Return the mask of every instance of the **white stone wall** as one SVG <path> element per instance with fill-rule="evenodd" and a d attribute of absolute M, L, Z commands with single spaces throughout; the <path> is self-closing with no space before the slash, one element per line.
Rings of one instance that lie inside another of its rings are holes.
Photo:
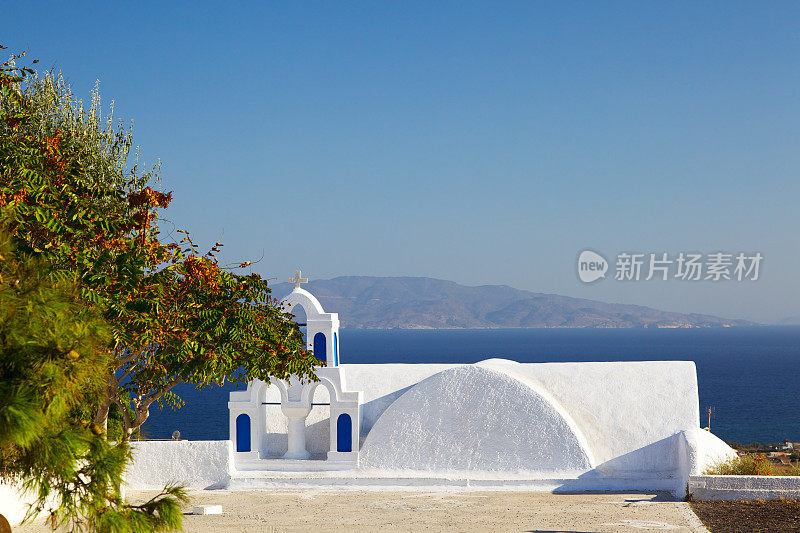
<path fill-rule="evenodd" d="M 700 475 L 709 467 L 722 462 L 737 458 L 738 454 L 723 441 L 708 431 L 697 428 L 682 433 L 682 449 L 680 469 L 683 478 Z"/>
<path fill-rule="evenodd" d="M 701 501 L 745 501 L 785 499 L 790 500 L 800 499 L 800 477 L 796 476 L 716 476 L 701 475 L 690 477 L 688 487 L 693 499 Z"/>
<path fill-rule="evenodd" d="M 692 362 L 636 362 L 524 364 L 494 358 L 474 365 L 398 364 L 345 365 L 324 369 L 320 374 L 328 388 L 318 385 L 312 403 L 330 404 L 330 390 L 347 390 L 348 402 L 359 403 L 353 444 L 360 447 L 359 467 L 330 464 L 330 470 L 348 470 L 347 479 L 385 483 L 430 477 L 435 485 L 447 479 L 503 485 L 545 481 L 558 490 L 670 490 L 682 496 L 689 477 L 714 458 L 733 453 L 721 440 L 699 429 L 699 407 L 695 366 Z M 295 468 L 304 471 L 299 463 L 259 463 L 259 459 L 281 458 L 287 450 L 287 405 L 280 406 L 281 399 L 309 406 L 311 390 L 308 386 L 254 383 L 247 390 L 230 393 L 232 435 L 237 412 L 252 414 L 252 452 L 237 453 L 226 443 L 227 454 L 211 444 L 188 447 L 183 463 L 178 457 L 180 450 L 166 444 L 148 443 L 132 469 L 132 483 L 155 488 L 171 480 L 198 488 L 223 485 L 230 469 L 238 483 L 245 486 L 251 476 L 238 470 Z M 314 405 L 305 423 L 305 447 L 314 459 L 331 458 L 331 406 Z M 280 478 L 291 486 L 293 477 Z M 325 469 L 322 462 L 313 467 Z"/>
<path fill-rule="evenodd" d="M 129 464 L 125 476 L 126 486 L 132 490 L 159 489 L 168 484 L 178 484 L 191 488 L 222 488 L 227 485 L 230 478 L 233 450 L 231 441 L 138 441 L 132 443 L 133 460 Z"/>
<path fill-rule="evenodd" d="M 699 425 L 699 401 L 695 366 L 693 362 L 675 361 L 521 364 L 504 360 L 490 360 L 479 364 L 511 374 L 525 377 L 547 392 L 566 410 L 586 437 L 599 472 L 608 475 L 623 475 L 629 471 L 665 472 L 674 470 L 676 458 L 668 441 L 678 431 L 698 429 Z"/>
<path fill-rule="evenodd" d="M 371 428 L 383 412 L 410 387 L 430 376 L 443 370 L 462 365 L 392 364 L 379 364 L 377 365 L 340 365 L 344 372 L 348 390 L 364 391 L 361 418 L 360 439 L 362 443 Z M 261 443 L 260 450 L 262 458 L 281 457 L 287 448 L 287 425 L 286 418 L 277 406 L 266 407 L 265 436 Z M 307 420 L 306 443 L 308 449 L 314 456 L 322 456 L 329 448 L 329 436 L 326 432 L 330 421 L 328 417 L 329 411 L 320 406 L 313 408 Z M 328 401 L 327 389 L 318 385 L 314 402 L 322 403 Z M 267 390 L 268 401 L 280 401 L 280 395 L 276 385 L 271 385 Z"/>
<path fill-rule="evenodd" d="M 9 522 L 11 526 L 15 526 L 19 524 L 24 517 L 28 510 L 28 504 L 32 503 L 35 499 L 20 491 L 19 487 L 0 481 L 0 512 Z"/>
<path fill-rule="evenodd" d="M 619 477 L 634 473 L 649 473 L 655 477 L 682 476 L 678 462 L 681 454 L 673 437 L 679 432 L 699 429 L 699 404 L 695 363 L 680 361 L 522 364 L 494 358 L 477 365 L 501 373 L 546 396 L 570 419 L 585 440 L 586 452 L 600 475 Z M 379 418 L 394 402 L 418 383 L 442 371 L 470 365 L 412 364 L 377 364 L 359 365 L 340 365 L 345 375 L 348 389 L 364 391 L 360 431 L 362 445 Z M 278 457 L 286 451 L 286 421 L 278 407 L 267 409 L 266 436 L 261 445 L 262 457 Z M 319 454 L 328 449 L 327 433 L 323 430 L 328 423 L 324 409 L 315 409 L 310 416 L 307 426 L 307 446 L 312 453 Z M 272 387 L 267 395 L 278 397 L 276 388 Z"/>

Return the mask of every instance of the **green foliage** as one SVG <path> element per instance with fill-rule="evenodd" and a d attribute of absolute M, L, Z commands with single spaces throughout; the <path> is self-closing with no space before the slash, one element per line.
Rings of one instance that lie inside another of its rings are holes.
<path fill-rule="evenodd" d="M 63 420 L 86 393 L 86 384 L 104 382 L 108 359 L 104 349 L 108 335 L 101 318 L 79 300 L 75 282 L 53 283 L 47 279 L 47 263 L 24 255 L 16 259 L 7 233 L 1 232 L 0 237 L 0 347 L 3 355 L 0 364 L 0 446 L 5 447 L 12 443 L 27 447 L 52 420 Z"/>
<path fill-rule="evenodd" d="M 747 455 L 715 463 L 706 469 L 702 474 L 709 475 L 772 475 L 772 468 L 769 462 L 762 453 L 757 455 Z"/>
<path fill-rule="evenodd" d="M 182 487 L 171 485 L 146 502 L 138 505 L 130 505 L 123 508 L 118 508 L 99 514 L 97 520 L 89 524 L 98 531 L 103 531 L 125 533 L 173 531 L 182 529 L 182 518 L 181 503 L 188 502 L 188 495 Z"/>
<path fill-rule="evenodd" d="M 280 312 L 272 304 L 267 283 L 256 275 L 245 276 L 226 271 L 217 264 L 212 252 L 204 257 L 194 255 L 194 246 L 187 234 L 184 247 L 174 251 L 175 264 L 147 277 L 141 290 L 128 292 L 136 297 L 114 315 L 114 323 L 124 325 L 116 331 L 121 336 L 117 343 L 126 347 L 127 351 L 118 355 L 118 382 L 122 383 L 121 376 L 127 378 L 122 387 L 131 397 L 136 418 L 128 422 L 129 427 L 137 427 L 146 420 L 148 406 L 155 402 L 178 409 L 183 402 L 169 390 L 177 383 L 192 383 L 200 387 L 215 383 L 221 385 L 224 381 L 245 382 L 258 378 L 267 381 L 273 377 L 285 379 L 291 374 L 315 378 L 311 372 L 316 360 L 302 348 L 302 335 L 288 315 Z"/>
<path fill-rule="evenodd" d="M 51 71 L 41 74 L 30 70 L 17 88 L 29 112 L 35 119 L 19 125 L 20 130 L 35 138 L 43 139 L 59 133 L 81 148 L 82 158 L 81 163 L 88 177 L 106 185 L 109 189 L 119 187 L 131 191 L 141 190 L 149 183 L 157 182 L 160 178 L 160 163 L 141 175 L 137 172 L 140 154 L 136 147 L 133 165 L 129 169 L 128 158 L 133 147 L 133 122 L 127 130 L 124 122 L 114 118 L 114 101 L 110 103 L 108 113 L 104 116 L 98 81 L 91 93 L 88 104 L 76 98 L 62 74 Z M 14 113 L 20 108 L 17 102 L 5 99 L 0 101 L 0 109 L 6 113 Z"/>
<path fill-rule="evenodd" d="M 83 297 L 103 313 L 111 333 L 112 368 L 94 421 L 105 427 L 114 403 L 123 420 L 126 438 L 146 421 L 152 403 L 179 407 L 182 401 L 170 391 L 181 381 L 201 387 L 230 380 L 285 378 L 292 373 L 311 380 L 316 359 L 305 349 L 301 333 L 288 316 L 276 308 L 266 282 L 257 275 L 244 276 L 218 264 L 215 255 L 222 244 L 218 243 L 206 254 L 201 254 L 186 232 L 182 243 L 161 244 L 157 223 L 160 211 L 167 208 L 173 196 L 144 186 L 157 177 L 157 171 L 137 176 L 135 166 L 126 174 L 127 158 L 132 142 L 130 132 L 114 125 L 112 117 L 103 121 L 96 91 L 87 114 L 58 75 L 6 83 L 0 101 L 0 207 L 5 205 L 8 224 L 19 250 L 44 256 L 54 267 L 50 275 L 55 280 L 77 275 Z"/>
<path fill-rule="evenodd" d="M 126 442 L 110 444 L 101 427 L 92 423 L 92 412 L 105 395 L 105 384 L 114 372 L 108 346 L 113 340 L 112 331 L 100 308 L 87 296 L 92 269 L 83 268 L 105 252 L 99 247 L 81 247 L 89 221 L 73 215 L 71 224 L 59 227 L 57 217 L 48 217 L 38 201 L 71 192 L 62 185 L 81 177 L 81 166 L 69 144 L 61 145 L 59 131 L 42 140 L 19 127 L 36 122 L 17 86 L 28 69 L 15 69 L 5 64 L 0 67 L 1 111 L 0 160 L 0 364 L 0 477 L 23 486 L 35 499 L 28 513 L 29 518 L 44 510 L 52 527 L 99 531 L 148 531 L 180 528 L 180 506 L 187 498 L 181 488 L 168 487 L 162 495 L 144 505 L 132 506 L 122 499 L 120 483 L 130 451 Z M 60 234 L 63 238 L 60 245 L 53 247 L 53 238 Z M 37 221 L 38 227 L 26 226 L 27 217 Z M 92 189 L 82 181 L 83 192 Z M 72 256 L 58 251 L 72 250 Z M 98 206 L 108 199 L 100 197 Z M 65 194 L 68 200 L 76 196 Z"/>
<path fill-rule="evenodd" d="M 0 431 L 7 441 L 0 443 L 4 471 L 34 489 L 41 499 L 54 495 L 59 503 L 52 518 L 54 524 L 117 530 L 169 527 L 179 524 L 178 505 L 183 493 L 174 487 L 165 489 L 164 497 L 134 508 L 119 496 L 119 480 L 128 454 L 127 441 L 147 419 L 152 403 L 178 408 L 183 402 L 171 391 L 181 381 L 200 387 L 232 381 L 285 378 L 292 374 L 311 380 L 316 359 L 306 350 L 298 327 L 276 306 L 266 282 L 254 273 L 246 276 L 233 272 L 249 263 L 222 267 L 215 258 L 221 243 L 202 255 L 186 231 L 181 243 L 161 243 L 157 221 L 173 196 L 147 186 L 158 179 L 158 167 L 141 175 L 127 164 L 133 137 L 112 115 L 103 118 L 97 89 L 88 108 L 75 99 L 60 75 L 37 76 L 31 69 L 0 65 L 0 224 L 8 231 L 9 269 L 28 269 L 8 276 L 30 284 L 29 300 L 9 297 L 2 304 L 12 311 L 2 325 L 8 357 L 3 370 L 6 380 L 0 392 Z M 12 321 L 10 316 L 23 316 L 27 308 L 26 324 Z M 107 435 L 119 442 L 110 446 Z"/>
<path fill-rule="evenodd" d="M 130 506 L 121 497 L 120 484 L 129 453 L 127 445 L 109 443 L 83 406 L 96 398 L 109 370 L 108 333 L 101 317 L 82 300 L 75 281 L 53 283 L 48 276 L 49 264 L 40 259 L 15 252 L 7 233 L 0 230 L 0 477 L 18 483 L 36 497 L 27 516 L 32 517 L 47 509 L 48 519 L 52 527 L 86 528 L 98 531 L 148 531 L 180 528 L 180 505 L 187 499 L 180 488 L 168 487 L 162 496 L 142 506 Z M 54 501 L 55 505 L 48 507 L 47 501 Z"/>
<path fill-rule="evenodd" d="M 316 359 L 305 349 L 300 330 L 275 304 L 266 281 L 255 274 L 244 275 L 234 272 L 250 263 L 220 266 L 215 258 L 221 243 L 202 255 L 186 231 L 180 243 L 161 243 L 158 223 L 173 194 L 156 191 L 147 184 L 158 180 L 159 167 L 142 174 L 127 165 L 133 137 L 112 115 L 103 118 L 97 89 L 88 108 L 75 99 L 60 75 L 37 76 L 31 69 L 0 65 L 0 225 L 7 230 L 8 261 L 9 279 L 25 280 L 31 291 L 5 301 L 10 314 L 1 326 L 9 355 L 2 368 L 6 379 L 0 393 L 0 434 L 8 435 L 0 447 L 3 471 L 34 489 L 41 499 L 55 496 L 57 504 L 52 523 L 100 530 L 155 529 L 179 524 L 180 489 L 168 487 L 161 498 L 134 508 L 119 496 L 119 481 L 128 454 L 127 441 L 147 419 L 152 403 L 177 408 L 183 403 L 171 390 L 181 381 L 201 387 L 232 381 L 284 379 L 293 374 L 312 381 Z M 24 326 L 10 317 L 23 315 L 21 309 L 29 310 Z M 109 445 L 107 435 L 118 441 Z"/>

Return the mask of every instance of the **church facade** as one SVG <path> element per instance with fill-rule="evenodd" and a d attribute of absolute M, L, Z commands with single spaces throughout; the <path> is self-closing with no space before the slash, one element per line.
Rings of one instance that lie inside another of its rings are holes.
<path fill-rule="evenodd" d="M 670 490 L 679 495 L 689 475 L 697 474 L 712 461 L 730 457 L 734 452 L 718 438 L 700 428 L 696 370 L 693 362 L 680 361 L 524 364 L 498 358 L 467 365 L 428 364 L 344 364 L 340 359 L 337 313 L 326 313 L 316 298 L 300 286 L 305 280 L 298 271 L 293 279 L 295 289 L 281 301 L 287 312 L 300 307 L 305 313 L 308 347 L 320 360 L 319 381 L 303 383 L 298 380 L 252 381 L 245 390 L 230 393 L 230 488 L 254 486 L 365 484 L 505 486 L 562 490 Z"/>

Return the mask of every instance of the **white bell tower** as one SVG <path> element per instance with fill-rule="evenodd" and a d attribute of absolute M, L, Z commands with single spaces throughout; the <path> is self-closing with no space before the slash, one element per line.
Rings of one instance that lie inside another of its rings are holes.
<path fill-rule="evenodd" d="M 276 379 L 270 384 L 257 380 L 250 382 L 246 391 L 231 391 L 228 404 L 229 409 L 230 439 L 235 445 L 234 462 L 239 466 L 261 460 L 265 452 L 267 410 L 280 406 L 280 410 L 287 420 L 287 449 L 281 458 L 292 460 L 303 460 L 311 457 L 306 445 L 306 420 L 314 405 L 328 405 L 330 410 L 328 419 L 329 429 L 329 449 L 326 455 L 328 461 L 358 464 L 360 439 L 362 392 L 348 390 L 345 383 L 344 368 L 339 366 L 339 348 L 338 344 L 339 322 L 337 313 L 326 313 L 317 299 L 300 285 L 309 281 L 301 276 L 301 271 L 297 270 L 289 281 L 294 284 L 294 290 L 279 303 L 285 312 L 291 312 L 298 304 L 305 311 L 307 319 L 307 347 L 324 365 L 314 369 L 317 380 L 304 382 L 293 376 L 287 381 Z M 329 404 L 313 404 L 315 389 L 322 385 L 328 392 Z M 274 386 L 279 394 L 280 402 L 266 402 L 267 389 Z"/>
<path fill-rule="evenodd" d="M 338 345 L 339 329 L 338 313 L 326 313 L 317 299 L 309 292 L 301 288 L 301 284 L 308 283 L 308 278 L 301 277 L 301 270 L 296 270 L 294 276 L 287 281 L 294 284 L 294 290 L 281 301 L 283 311 L 290 312 L 295 306 L 300 305 L 306 313 L 307 323 L 306 322 L 307 333 L 306 337 L 307 347 L 320 361 L 325 362 L 328 367 L 335 367 L 339 365 L 339 349 Z"/>

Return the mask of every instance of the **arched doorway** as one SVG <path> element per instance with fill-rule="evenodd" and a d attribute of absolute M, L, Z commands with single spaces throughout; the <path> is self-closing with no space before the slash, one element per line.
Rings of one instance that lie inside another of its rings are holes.
<path fill-rule="evenodd" d="M 352 452 L 352 420 L 349 414 L 340 414 L 337 420 L 337 452 Z"/>
<path fill-rule="evenodd" d="M 249 415 L 245 414 L 240 414 L 236 419 L 236 452 L 251 452 L 251 421 Z"/>
<path fill-rule="evenodd" d="M 319 332 L 314 335 L 313 341 L 313 352 L 315 357 L 321 362 L 325 363 L 327 359 L 326 356 L 326 338 L 323 332 Z"/>

